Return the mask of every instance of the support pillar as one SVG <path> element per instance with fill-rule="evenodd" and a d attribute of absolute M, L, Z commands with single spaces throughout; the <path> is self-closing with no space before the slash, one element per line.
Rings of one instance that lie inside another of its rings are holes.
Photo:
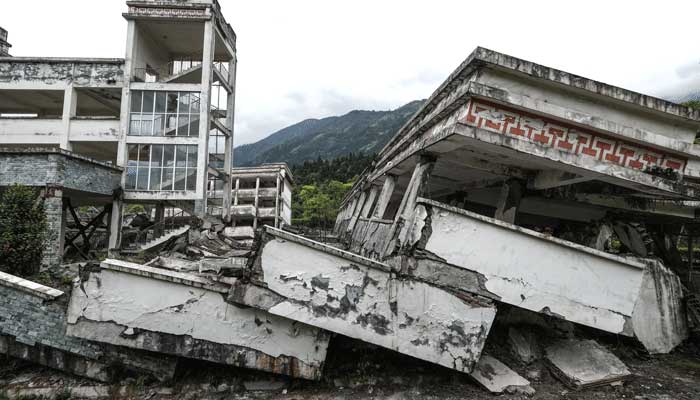
<path fill-rule="evenodd" d="M 46 243 L 44 251 L 42 255 L 42 267 L 53 267 L 61 264 L 63 258 L 66 217 L 66 213 L 63 202 L 63 192 L 62 188 L 54 187 L 47 187 L 44 197 L 43 204 L 47 222 Z"/>
<path fill-rule="evenodd" d="M 116 249 L 120 249 L 121 240 L 122 220 L 123 206 L 123 202 L 119 199 L 114 199 L 112 203 L 112 207 L 111 211 L 109 224 L 110 228 L 109 243 L 108 250 Z"/>
<path fill-rule="evenodd" d="M 155 208 L 155 221 L 156 227 L 155 225 L 154 233 L 155 237 L 161 237 L 165 232 L 164 227 L 162 223 L 165 219 L 165 207 L 163 203 L 158 203 Z"/>
<path fill-rule="evenodd" d="M 363 191 L 360 195 L 359 199 L 356 204 L 349 224 L 347 228 L 348 233 L 352 232 L 360 216 L 366 197 L 366 192 Z"/>
<path fill-rule="evenodd" d="M 209 153 L 208 144 L 210 127 L 211 123 L 210 119 L 211 97 L 211 88 L 213 81 L 213 66 L 215 45 L 214 41 L 215 37 L 213 21 L 208 19 L 204 24 L 203 55 L 201 73 L 200 111 L 199 132 L 197 171 L 196 194 L 198 198 L 195 202 L 195 213 L 199 218 L 204 218 L 207 210 L 207 194 L 206 187 L 208 180 Z"/>
<path fill-rule="evenodd" d="M 368 217 L 372 207 L 378 194 L 379 189 L 376 185 L 372 185 L 370 189 L 369 194 L 363 207 L 360 216 L 364 218 Z"/>
<path fill-rule="evenodd" d="M 256 180 L 255 194 L 254 203 L 254 213 L 253 228 L 257 230 L 258 221 L 258 217 L 259 197 L 260 179 L 259 176 Z"/>
<path fill-rule="evenodd" d="M 397 178 L 395 175 L 387 175 L 384 182 L 381 192 L 379 195 L 376 206 L 372 215 L 372 218 L 383 219 L 386 210 L 394 191 Z"/>
<path fill-rule="evenodd" d="M 404 225 L 411 222 L 416 205 L 417 198 L 426 192 L 428 178 L 435 164 L 435 157 L 428 155 L 422 155 L 415 167 L 410 181 L 395 216 L 387 238 L 386 245 L 382 257 L 385 257 L 393 253 L 395 248 L 403 244 L 395 237 L 396 233 L 401 231 Z"/>
<path fill-rule="evenodd" d="M 513 179 L 508 179 L 502 186 L 494 217 L 496 219 L 513 224 L 514 224 L 517 212 L 522 198 L 523 190 L 523 186 L 520 181 Z"/>
<path fill-rule="evenodd" d="M 72 84 L 64 90 L 64 99 L 62 117 L 62 126 L 63 130 L 60 142 L 60 148 L 64 150 L 72 151 L 72 145 L 70 140 L 71 120 L 76 116 L 77 104 L 77 93 Z"/>
<path fill-rule="evenodd" d="M 279 228 L 279 219 L 280 209 L 279 205 L 280 195 L 280 191 L 281 177 L 279 173 L 278 173 L 276 177 L 276 182 L 275 203 L 275 219 L 274 224 L 275 228 Z"/>

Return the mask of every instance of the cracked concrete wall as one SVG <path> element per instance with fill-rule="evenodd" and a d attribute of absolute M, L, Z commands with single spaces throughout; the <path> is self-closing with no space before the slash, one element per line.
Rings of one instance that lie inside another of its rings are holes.
<path fill-rule="evenodd" d="M 422 282 L 400 279 L 390 272 L 385 264 L 383 268 L 372 267 L 338 256 L 340 250 L 323 251 L 324 245 L 297 237 L 301 243 L 275 238 L 264 244 L 259 261 L 263 280 L 268 289 L 280 296 L 275 302 L 267 305 L 269 312 L 394 350 L 398 352 L 464 372 L 471 372 L 474 364 L 479 358 L 496 312 L 494 304 L 489 300 L 476 296 L 456 295 Z"/>
<path fill-rule="evenodd" d="M 633 335 L 628 324 L 639 295 L 644 273 L 645 264 L 604 253 L 486 217 L 430 201 L 419 201 L 430 208 L 430 231 L 422 230 L 425 236 L 421 238 L 423 250 L 434 258 L 454 266 L 477 272 L 485 278 L 483 283 L 487 291 L 492 293 L 503 302 L 533 311 L 555 315 L 567 320 L 618 334 Z"/>
<path fill-rule="evenodd" d="M 112 344 L 256 369 L 310 379 L 320 378 L 329 338 L 325 333 L 316 328 L 272 315 L 260 310 L 240 307 L 226 303 L 221 288 L 214 290 L 167 281 L 154 276 L 144 276 L 108 269 L 108 264 L 103 263 L 103 269 L 83 275 L 83 279 L 74 286 L 68 313 L 68 333 L 73 336 Z"/>
<path fill-rule="evenodd" d="M 361 218 L 357 221 L 350 240 L 350 251 L 369 258 L 379 259 L 386 243 L 385 240 L 389 233 L 391 227 L 392 221 Z"/>
<path fill-rule="evenodd" d="M 5 274 L 0 275 L 0 344 L 0 352 L 11 356 L 70 373 L 105 382 L 112 381 L 115 376 L 113 366 L 120 365 L 129 369 L 150 373 L 162 380 L 170 380 L 175 372 L 176 359 L 168 356 L 156 356 L 133 351 L 117 351 L 114 347 L 86 341 L 66 335 L 66 301 L 63 293 L 35 283 Z"/>

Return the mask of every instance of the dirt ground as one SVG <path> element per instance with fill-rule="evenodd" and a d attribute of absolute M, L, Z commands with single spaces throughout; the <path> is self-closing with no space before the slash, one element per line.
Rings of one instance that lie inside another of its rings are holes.
<path fill-rule="evenodd" d="M 615 338 L 603 338 L 598 341 L 615 353 L 632 371 L 634 377 L 620 385 L 614 386 L 609 385 L 577 391 L 567 388 L 551 374 L 542 360 L 529 365 L 518 364 L 498 341 L 488 344 L 487 349 L 531 381 L 536 394 L 530 397 L 520 394 L 505 394 L 498 396 L 488 393 L 467 375 L 357 341 L 338 336 L 331 341 L 323 381 L 286 380 L 277 376 L 208 363 L 188 361 L 180 364 L 174 384 L 166 386 L 137 377 L 126 377 L 119 384 L 107 386 L 43 368 L 0 357 L 0 393 L 5 392 L 0 398 L 42 399 L 99 398 L 122 399 L 186 399 L 295 399 L 299 400 L 324 399 L 494 399 L 571 399 L 700 400 L 700 345 L 697 341 L 686 343 L 671 354 L 660 356 L 649 356 L 628 343 L 617 342 Z M 246 390 L 247 387 L 265 390 Z"/>

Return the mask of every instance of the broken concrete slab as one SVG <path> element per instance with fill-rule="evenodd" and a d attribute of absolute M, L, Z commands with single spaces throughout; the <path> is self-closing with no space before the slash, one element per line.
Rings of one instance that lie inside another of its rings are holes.
<path fill-rule="evenodd" d="M 489 391 L 496 394 L 507 393 L 514 393 L 521 394 L 532 395 L 536 392 L 530 385 L 529 381 L 521 376 L 497 359 L 489 355 L 482 355 L 470 376 Z"/>
<path fill-rule="evenodd" d="M 250 308 L 243 308 L 224 302 L 229 285 L 214 282 L 202 277 L 114 260 L 107 260 L 97 269 L 83 271 L 80 281 L 75 283 L 69 306 L 67 334 L 81 339 L 249 368 L 309 379 L 320 379 L 329 338 L 327 333 L 316 328 Z"/>
<path fill-rule="evenodd" d="M 104 382 L 110 382 L 116 379 L 116 372 L 120 369 L 142 374 L 148 374 L 162 381 L 170 380 L 174 375 L 177 359 L 167 355 L 156 356 L 150 353 L 129 349 L 122 349 L 106 344 L 94 343 L 66 336 L 66 293 L 13 275 L 0 273 L 0 350 L 2 354 L 73 374 Z"/>
<path fill-rule="evenodd" d="M 635 336 L 651 354 L 668 353 L 685 340 L 688 336 L 688 330 L 686 314 L 683 305 L 683 288 L 679 277 L 667 268 L 659 260 L 646 260 L 647 267 L 644 273 L 642 285 L 632 316 L 631 323 Z"/>
<path fill-rule="evenodd" d="M 598 343 L 592 340 L 577 340 L 573 339 L 559 341 L 549 346 L 545 350 L 546 358 L 550 365 L 552 372 L 568 386 L 575 389 L 580 389 L 608 384 L 615 382 L 622 381 L 631 377 L 631 372 L 621 360 Z"/>
<path fill-rule="evenodd" d="M 637 260 L 615 256 L 527 229 L 427 199 L 419 199 L 419 207 L 427 207 L 428 215 L 425 223 L 431 225 L 422 230 L 420 246 L 435 259 L 456 267 L 471 270 L 483 275 L 485 287 L 496 300 L 537 312 L 546 313 L 574 322 L 610 332 L 630 336 L 634 333 L 627 326 L 638 298 L 644 272 L 645 265 Z M 455 246 L 455 242 L 466 245 Z"/>
<path fill-rule="evenodd" d="M 394 350 L 398 352 L 464 372 L 470 372 L 480 355 L 496 312 L 495 306 L 490 300 L 465 294 L 456 295 L 425 283 L 397 277 L 387 265 L 267 226 L 267 234 L 257 259 L 253 280 L 262 286 L 244 285 L 232 288 L 229 301 L 267 310 L 271 313 Z"/>
<path fill-rule="evenodd" d="M 525 364 L 529 364 L 541 358 L 541 350 L 536 333 L 530 329 L 513 327 L 512 326 L 508 328 L 508 342 L 510 345 L 513 353 Z"/>

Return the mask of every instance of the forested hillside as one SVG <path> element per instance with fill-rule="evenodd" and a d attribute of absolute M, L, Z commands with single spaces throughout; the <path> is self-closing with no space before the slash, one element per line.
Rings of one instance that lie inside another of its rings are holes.
<path fill-rule="evenodd" d="M 306 120 L 283 129 L 255 143 L 239 146 L 234 149 L 234 162 L 236 166 L 248 166 L 271 162 L 287 162 L 290 166 L 301 164 L 305 161 L 321 159 L 331 160 L 352 153 L 373 154 L 378 152 L 396 132 L 420 107 L 423 101 L 413 101 L 395 110 L 389 111 L 372 111 L 356 110 L 342 116 Z"/>

